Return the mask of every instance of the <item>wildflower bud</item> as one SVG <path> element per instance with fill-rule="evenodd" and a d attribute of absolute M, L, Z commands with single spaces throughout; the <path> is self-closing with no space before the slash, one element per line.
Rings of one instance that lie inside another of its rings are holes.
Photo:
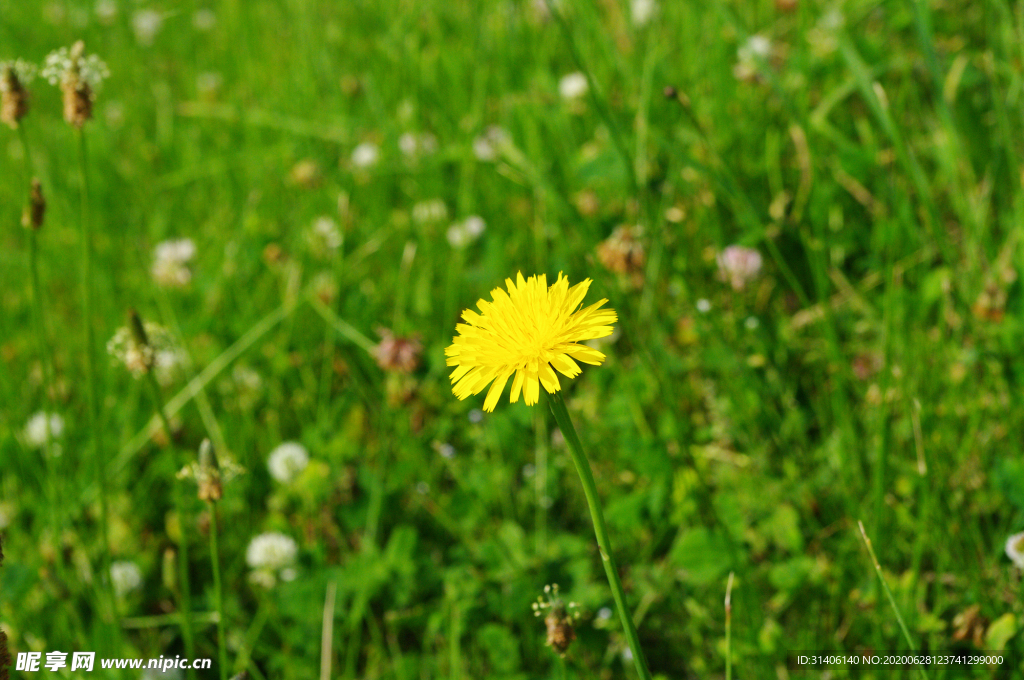
<path fill-rule="evenodd" d="M 219 466 L 213 447 L 209 439 L 204 439 L 199 450 L 199 475 L 197 475 L 198 493 L 198 499 L 207 501 L 215 502 L 221 499 L 223 490 Z"/>
<path fill-rule="evenodd" d="M 41 184 L 38 178 L 32 179 L 29 201 L 23 212 L 22 219 L 22 225 L 33 230 L 37 230 L 42 227 L 46 206 L 45 200 L 42 193 Z"/>
<path fill-rule="evenodd" d="M 15 69 L 15 64 L 11 62 L 4 62 L 0 74 L 0 120 L 13 129 L 17 128 L 20 120 L 28 113 L 28 95 L 18 74 Z"/>

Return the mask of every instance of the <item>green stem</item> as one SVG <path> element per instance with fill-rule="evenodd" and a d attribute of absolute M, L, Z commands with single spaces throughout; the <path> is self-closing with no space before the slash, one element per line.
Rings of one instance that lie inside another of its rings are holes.
<path fill-rule="evenodd" d="M 607 576 L 630 649 L 639 675 L 642 680 L 651 680 L 652 677 L 643 652 L 640 646 L 638 634 L 630 612 L 627 607 L 623 588 L 617 572 L 600 502 L 591 468 L 560 392 L 549 394 L 549 406 L 568 444 L 583 487 L 591 515 L 603 565 Z"/>
<path fill-rule="evenodd" d="M 226 647 L 224 627 L 224 613 L 218 545 L 217 505 L 212 501 L 208 501 L 211 519 L 210 524 L 210 535 L 211 557 L 213 570 L 215 603 L 217 612 L 218 658 L 221 680 L 227 680 L 227 666 Z"/>
<path fill-rule="evenodd" d="M 107 611 L 102 615 L 107 624 L 112 626 L 116 610 L 116 599 L 110 577 L 111 547 L 109 536 L 109 509 L 108 505 L 109 489 L 107 461 L 99 419 L 97 389 L 98 375 L 95 351 L 96 344 L 93 324 L 92 295 L 92 236 L 89 215 L 89 191 L 87 165 L 87 152 L 84 134 L 80 128 L 75 133 L 77 138 L 80 182 L 80 244 L 82 263 L 82 316 L 85 333 L 87 414 L 87 421 L 98 478 L 102 544 L 101 559 L 102 573 L 101 586 L 105 591 Z"/>
<path fill-rule="evenodd" d="M 871 541 L 868 537 L 864 528 L 862 521 L 858 520 L 858 526 L 865 545 L 869 553 L 875 570 L 884 591 L 897 619 L 900 628 L 909 650 L 913 650 L 916 648 L 911 638 L 905 623 L 883 574 L 880 565 L 873 549 Z M 917 666 L 920 675 L 927 680 L 928 676 L 923 666 Z"/>
<path fill-rule="evenodd" d="M 179 604 L 180 624 L 187 656 L 195 659 L 193 630 L 190 612 L 191 592 L 188 565 L 189 565 L 187 531 L 189 523 L 186 518 L 186 505 L 181 488 L 176 488 L 174 495 L 179 527 L 179 579 L 180 583 Z M 155 407 L 165 431 L 169 448 L 172 448 L 173 432 L 161 400 L 160 389 L 152 370 L 148 370 L 145 375 L 153 397 Z M 189 669 L 189 677 L 195 679 L 194 670 Z M 218 616 L 220 610 L 218 605 Z"/>

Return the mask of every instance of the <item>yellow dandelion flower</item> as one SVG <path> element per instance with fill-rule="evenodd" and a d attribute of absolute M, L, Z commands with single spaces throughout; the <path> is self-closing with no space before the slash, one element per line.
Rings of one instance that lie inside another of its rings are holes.
<path fill-rule="evenodd" d="M 613 309 L 598 310 L 607 300 L 603 299 L 588 307 L 579 309 L 592 281 L 588 279 L 570 288 L 568 281 L 560 272 L 557 282 L 548 287 L 546 274 L 525 279 L 520 271 L 514 284 L 508 277 L 505 281 L 508 292 L 497 287 L 491 292 L 492 303 L 482 299 L 477 302 L 480 314 L 466 308 L 461 315 L 466 324 L 457 324 L 458 335 L 445 351 L 448 366 L 458 367 L 451 373 L 453 392 L 460 400 L 479 393 L 493 381 L 484 402 L 483 411 L 493 411 L 508 379 L 515 373 L 510 396 L 510 403 L 517 402 L 521 391 L 528 406 L 538 402 L 540 384 L 551 394 L 561 389 L 555 370 L 572 379 L 582 372 L 574 359 L 587 364 L 600 365 L 605 358 L 604 354 L 578 342 L 605 337 L 612 333 L 617 316 Z"/>

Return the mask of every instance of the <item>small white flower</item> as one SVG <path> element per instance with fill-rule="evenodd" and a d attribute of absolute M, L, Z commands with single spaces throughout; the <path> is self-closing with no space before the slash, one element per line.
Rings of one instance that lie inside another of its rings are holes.
<path fill-rule="evenodd" d="M 1013 535 L 1009 537 L 1006 543 L 1005 550 L 1007 555 L 1014 563 L 1019 568 L 1024 570 L 1024 531 Z"/>
<path fill-rule="evenodd" d="M 365 169 L 371 167 L 377 163 L 379 159 L 379 150 L 377 146 L 371 142 L 365 142 L 360 144 L 354 149 L 351 157 L 351 161 L 354 166 L 358 168 Z"/>
<path fill-rule="evenodd" d="M 289 483 L 305 469 L 309 462 L 309 456 L 307 450 L 301 444 L 294 442 L 286 442 L 281 444 L 272 451 L 268 459 L 268 468 L 272 476 L 281 483 Z"/>
<path fill-rule="evenodd" d="M 599 620 L 606 621 L 611 618 L 613 613 L 611 609 L 607 607 L 603 607 L 597 612 L 597 617 Z"/>
<path fill-rule="evenodd" d="M 277 532 L 268 532 L 257 536 L 250 542 L 246 554 L 246 561 L 249 566 L 255 568 L 266 568 L 276 570 L 283 569 L 293 564 L 298 550 L 296 542 L 288 536 Z"/>
<path fill-rule="evenodd" d="M 511 142 L 508 133 L 500 127 L 496 126 L 490 126 L 484 133 L 476 137 L 473 142 L 473 149 L 475 157 L 480 161 L 485 162 L 494 162 L 503 148 Z"/>
<path fill-rule="evenodd" d="M 703 298 L 696 300 L 696 307 L 699 312 L 703 313 L 707 313 L 711 308 L 711 304 L 709 300 Z"/>
<path fill-rule="evenodd" d="M 189 238 L 177 240 L 170 240 L 159 243 L 154 250 L 154 260 L 151 271 L 153 278 L 158 285 L 165 287 L 183 287 L 191 283 L 192 273 L 188 263 L 195 257 L 196 249 L 194 242 Z"/>
<path fill-rule="evenodd" d="M 339 226 L 335 220 L 328 216 L 320 216 L 315 219 L 311 227 L 308 237 L 311 248 L 316 254 L 325 255 L 330 251 L 334 251 L 342 245 L 343 239 Z"/>
<path fill-rule="evenodd" d="M 771 56 L 772 45 L 769 39 L 758 34 L 749 37 L 747 41 L 737 49 L 737 63 L 734 67 L 734 75 L 741 80 L 749 80 L 755 77 L 759 71 L 760 63 Z"/>
<path fill-rule="evenodd" d="M 587 91 L 589 86 L 586 78 L 584 74 L 580 72 L 576 72 L 563 76 L 559 83 L 559 92 L 564 99 L 571 100 L 577 99 L 583 96 Z"/>
<path fill-rule="evenodd" d="M 433 153 L 437 148 L 437 139 L 432 134 L 428 133 L 417 134 L 412 132 L 407 132 L 400 136 L 398 143 L 399 148 L 404 155 L 409 158 L 414 158 L 420 155 Z"/>
<path fill-rule="evenodd" d="M 72 76 L 73 61 L 70 48 L 65 46 L 53 51 L 46 56 L 43 68 L 40 75 L 53 85 L 58 85 L 63 79 Z M 95 90 L 110 74 L 108 67 L 97 55 L 91 54 L 78 58 L 78 77 Z"/>
<path fill-rule="evenodd" d="M 216 24 L 216 16 L 214 12 L 207 8 L 197 10 L 193 15 L 192 20 L 194 28 L 199 31 L 210 31 Z"/>
<path fill-rule="evenodd" d="M 49 414 L 42 412 L 37 412 L 30 417 L 25 427 L 24 436 L 26 443 L 32 448 L 42 448 L 47 442 L 47 419 L 49 420 L 50 439 L 57 439 L 62 435 L 64 428 L 64 422 L 62 417 L 55 413 Z"/>
<path fill-rule="evenodd" d="M 657 10 L 657 5 L 655 0 L 632 0 L 631 5 L 631 16 L 634 25 L 638 27 L 646 25 L 653 17 Z"/>
<path fill-rule="evenodd" d="M 749 330 L 756 330 L 759 326 L 759 321 L 756 316 L 751 316 L 746 319 L 744 323 L 745 327 Z"/>
<path fill-rule="evenodd" d="M 159 31 L 162 25 L 163 17 L 161 13 L 155 10 L 149 9 L 144 9 L 136 12 L 132 18 L 132 26 L 136 39 L 141 45 L 146 46 L 152 45 L 156 35 Z"/>
<path fill-rule="evenodd" d="M 115 0 L 97 0 L 94 10 L 100 22 L 106 24 L 112 23 L 116 17 L 118 10 L 117 4 Z"/>
<path fill-rule="evenodd" d="M 142 582 L 142 575 L 138 566 L 132 562 L 128 561 L 119 561 L 111 564 L 110 569 L 111 579 L 115 592 L 118 597 L 123 597 L 140 586 Z"/>
<path fill-rule="evenodd" d="M 461 222 L 454 223 L 449 228 L 446 235 L 449 242 L 452 247 L 457 249 L 462 248 L 478 238 L 486 228 L 486 224 L 482 218 L 476 215 L 471 215 Z"/>
<path fill-rule="evenodd" d="M 453 446 L 449 443 L 435 442 L 431 445 L 443 458 L 450 459 L 454 458 L 456 452 Z"/>
<path fill-rule="evenodd" d="M 475 424 L 481 422 L 483 419 L 483 410 L 475 408 L 470 411 L 468 415 L 468 418 L 470 422 Z"/>
<path fill-rule="evenodd" d="M 412 212 L 413 218 L 418 224 L 424 224 L 443 221 L 447 218 L 448 212 L 447 207 L 443 200 L 439 199 L 434 199 L 420 202 L 413 206 Z"/>

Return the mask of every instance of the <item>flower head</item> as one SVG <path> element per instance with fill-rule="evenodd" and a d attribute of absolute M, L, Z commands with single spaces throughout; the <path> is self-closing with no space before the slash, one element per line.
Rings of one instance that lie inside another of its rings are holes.
<path fill-rule="evenodd" d="M 25 441 L 31 448 L 41 448 L 46 445 L 48 437 L 54 439 L 58 438 L 62 435 L 64 428 L 64 419 L 58 414 L 54 413 L 36 412 L 26 423 L 24 434 Z"/>
<path fill-rule="evenodd" d="M 158 324 L 138 321 L 137 315 L 132 315 L 131 327 L 120 327 L 107 344 L 107 351 L 116 359 L 122 362 L 137 379 L 155 368 L 159 370 L 172 368 L 168 364 L 174 358 L 175 364 L 178 356 L 175 344 L 169 331 Z"/>
<path fill-rule="evenodd" d="M 405 373 L 410 373 L 416 369 L 419 363 L 419 356 L 422 351 L 422 344 L 417 336 L 403 337 L 398 337 L 389 329 L 379 327 L 378 332 L 382 339 L 380 343 L 374 348 L 373 354 L 379 366 L 386 371 Z"/>
<path fill-rule="evenodd" d="M 306 468 L 309 462 L 309 456 L 305 447 L 295 442 L 285 442 L 276 447 L 271 453 L 268 459 L 268 468 L 272 476 L 281 483 L 287 483 L 291 481 Z"/>
<path fill-rule="evenodd" d="M 71 48 L 63 47 L 47 55 L 41 75 L 54 85 L 58 85 L 63 92 L 64 117 L 67 122 L 80 129 L 92 115 L 95 88 L 109 75 L 109 70 L 104 62 L 96 55 L 84 55 L 85 47 L 83 41 L 77 41 Z"/>
<path fill-rule="evenodd" d="M 569 289 L 568 279 L 561 274 L 549 288 L 545 274 L 524 279 L 520 271 L 515 282 L 505 279 L 508 294 L 499 287 L 491 291 L 492 303 L 482 299 L 477 302 L 480 314 L 468 309 L 461 316 L 467 323 L 457 325 L 458 334 L 446 351 L 447 365 L 456 367 L 450 376 L 454 394 L 461 400 L 472 394 L 477 394 L 493 381 L 482 408 L 489 412 L 493 410 L 509 377 L 516 373 L 511 389 L 510 402 L 515 403 L 523 392 L 527 406 L 539 401 L 539 385 L 552 394 L 561 388 L 555 370 L 572 379 L 582 372 L 575 359 L 591 365 L 600 365 L 605 358 L 604 354 L 579 343 L 584 340 L 606 337 L 612 333 L 617 316 L 613 309 L 599 310 L 606 298 L 580 310 L 582 301 L 592 282 L 589 278 Z"/>
<path fill-rule="evenodd" d="M 571 100 L 580 98 L 588 91 L 589 85 L 586 76 L 580 72 L 573 72 L 562 77 L 559 83 L 559 92 L 564 99 Z"/>
<path fill-rule="evenodd" d="M 728 280 L 734 290 L 741 290 L 747 283 L 758 275 L 762 267 L 762 257 L 759 252 L 753 249 L 737 245 L 731 245 L 723 250 L 717 257 L 717 262 L 722 278 Z"/>
<path fill-rule="evenodd" d="M 268 587 L 273 587 L 278 576 L 285 580 L 291 580 L 295 573 L 293 567 L 297 553 L 297 545 L 295 541 L 286 535 L 275 532 L 269 532 L 255 537 L 250 543 L 246 552 L 246 561 L 253 571 L 250 575 L 250 580 L 254 583 Z"/>
<path fill-rule="evenodd" d="M 351 158 L 352 165 L 361 169 L 366 169 L 376 164 L 379 159 L 379 148 L 373 142 L 364 142 L 356 147 L 353 151 Z"/>
<path fill-rule="evenodd" d="M 1014 563 L 1019 568 L 1024 570 L 1024 532 L 1011 535 L 1006 542 L 1005 550 L 1007 555 Z"/>
<path fill-rule="evenodd" d="M 185 239 L 164 241 L 158 244 L 154 251 L 154 260 L 152 268 L 152 275 L 157 284 L 164 287 L 184 287 L 191 281 L 192 273 L 188 264 L 195 256 L 196 248 L 192 239 Z"/>
<path fill-rule="evenodd" d="M 33 64 L 20 59 L 13 61 L 0 61 L 0 120 L 14 129 L 18 127 L 18 121 L 28 113 L 28 95 L 23 86 L 35 77 L 38 68 Z"/>
<path fill-rule="evenodd" d="M 140 586 L 142 582 L 142 575 L 140 569 L 135 563 L 128 561 L 118 561 L 110 564 L 111 580 L 115 592 L 118 597 L 123 597 Z"/>

